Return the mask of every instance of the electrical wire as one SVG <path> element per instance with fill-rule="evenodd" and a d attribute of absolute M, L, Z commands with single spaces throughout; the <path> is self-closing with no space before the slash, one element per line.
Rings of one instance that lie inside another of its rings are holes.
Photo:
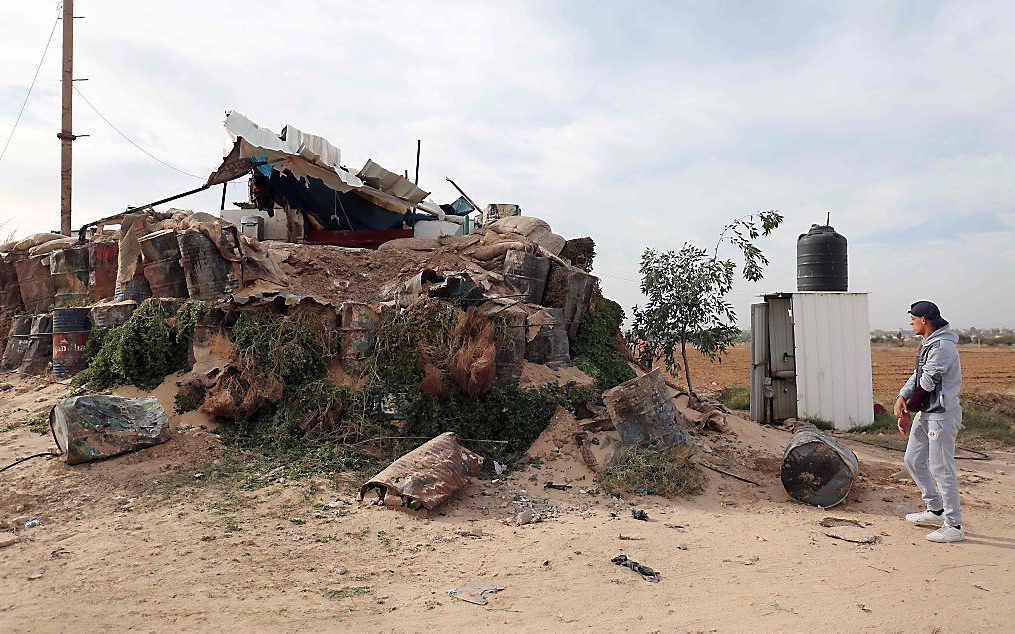
<path fill-rule="evenodd" d="M 0 163 L 2 161 L 18 126 L 22 116 L 33 90 L 53 37 L 55 30 L 60 18 L 58 16 L 54 21 L 54 23 L 46 43 L 42 56 L 37 67 L 29 88 L 24 100 L 18 113 L 11 131 L 0 154 Z"/>
<path fill-rule="evenodd" d="M 111 128 L 116 132 L 125 140 L 150 158 L 163 165 L 175 171 L 190 177 L 205 182 L 206 178 L 180 169 L 165 161 L 156 156 L 139 145 L 118 128 L 94 106 L 75 85 L 74 90 L 89 107 Z"/>

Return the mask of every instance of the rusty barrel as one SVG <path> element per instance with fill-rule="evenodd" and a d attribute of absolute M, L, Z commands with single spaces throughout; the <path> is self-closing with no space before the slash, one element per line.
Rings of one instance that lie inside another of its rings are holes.
<path fill-rule="evenodd" d="M 144 274 L 143 267 L 139 265 L 136 270 L 133 278 L 124 283 L 116 279 L 114 287 L 114 298 L 116 302 L 129 301 L 134 301 L 139 303 L 151 297 L 151 288 Z"/>
<path fill-rule="evenodd" d="M 859 471 L 859 461 L 854 452 L 811 425 L 805 425 L 796 429 L 786 448 L 781 473 L 781 481 L 787 492 L 797 500 L 823 508 L 835 506 L 845 499 Z"/>
<path fill-rule="evenodd" d="M 361 370 L 366 359 L 372 354 L 376 341 L 376 332 L 380 324 L 380 316 L 373 308 L 366 304 L 355 302 L 347 302 L 342 305 L 340 311 L 340 352 L 343 366 L 347 371 L 354 373 Z"/>
<path fill-rule="evenodd" d="M 50 314 L 46 313 L 33 316 L 31 329 L 28 339 L 28 345 L 22 362 L 19 371 L 23 374 L 39 375 L 45 372 L 52 358 L 52 319 Z"/>
<path fill-rule="evenodd" d="M 89 261 L 89 289 L 92 300 L 97 301 L 114 298 L 118 261 L 118 243 L 111 241 L 107 242 L 93 242 L 88 245 Z"/>
<path fill-rule="evenodd" d="M 660 444 L 688 449 L 693 447 L 693 442 L 681 424 L 675 402 L 670 396 L 660 369 L 657 368 L 642 376 L 622 383 L 606 391 L 603 395 L 603 400 L 608 412 L 623 443 L 627 445 L 655 446 Z"/>
<path fill-rule="evenodd" d="M 570 366 L 570 349 L 566 326 L 563 319 L 563 309 L 557 308 L 546 308 L 528 317 L 525 353 L 525 358 L 531 362 L 546 365 L 555 370 Z"/>
<path fill-rule="evenodd" d="M 54 291 L 54 306 L 61 307 L 81 306 L 92 303 L 88 287 L 89 277 L 89 256 L 87 244 L 70 248 L 53 251 L 50 255 L 50 270 Z"/>
<path fill-rule="evenodd" d="M 102 304 L 93 306 L 90 311 L 90 320 L 92 327 L 96 328 L 109 329 L 121 326 L 126 322 L 137 308 L 138 303 L 132 300 L 110 304 Z"/>
<path fill-rule="evenodd" d="M 172 229 L 167 229 L 141 237 L 139 242 L 144 262 L 144 273 L 154 297 L 188 297 L 187 285 L 181 265 L 181 253 L 176 231 Z"/>
<path fill-rule="evenodd" d="M 91 326 L 89 315 L 91 308 L 55 308 L 52 314 L 52 350 L 53 376 L 58 379 L 69 378 L 84 369 L 87 365 L 85 353 L 87 341 Z"/>
<path fill-rule="evenodd" d="M 9 255 L 0 259 L 0 312 L 19 312 L 22 308 L 22 300 L 16 272 L 15 263 L 20 257 L 13 255 Z"/>
<path fill-rule="evenodd" d="M 506 281 L 521 295 L 523 300 L 528 303 L 538 304 L 542 301 L 550 266 L 550 260 L 546 258 L 522 251 L 508 250 L 505 256 L 503 268 L 503 274 Z"/>
<path fill-rule="evenodd" d="M 178 235 L 179 248 L 181 253 L 181 264 L 184 271 L 187 289 L 191 298 L 210 299 L 224 294 L 228 289 L 232 265 L 221 254 L 211 238 L 199 231 L 189 231 Z"/>
<path fill-rule="evenodd" d="M 491 303 L 492 308 L 486 311 L 488 316 L 495 316 L 503 322 L 503 337 L 498 342 L 498 347 L 496 359 L 497 373 L 497 379 L 506 381 L 517 380 L 521 378 L 525 358 L 526 342 L 526 327 L 527 315 L 523 309 L 512 307 L 505 309 Z"/>
<path fill-rule="evenodd" d="M 16 315 L 13 319 L 8 340 L 0 362 L 0 370 L 5 371 L 15 370 L 21 365 L 28 347 L 33 315 Z"/>
<path fill-rule="evenodd" d="M 17 278 L 23 305 L 27 313 L 39 313 L 47 311 L 52 307 L 54 296 L 54 289 L 49 267 L 49 254 L 31 256 L 15 263 Z"/>

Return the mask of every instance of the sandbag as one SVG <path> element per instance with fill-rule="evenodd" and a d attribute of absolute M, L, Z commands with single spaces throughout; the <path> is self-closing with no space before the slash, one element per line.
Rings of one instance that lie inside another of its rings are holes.
<path fill-rule="evenodd" d="M 51 240 L 31 248 L 28 251 L 30 256 L 48 254 L 54 251 L 74 247 L 79 242 L 77 237 L 62 237 L 58 239 Z"/>
<path fill-rule="evenodd" d="M 108 395 L 89 395 L 63 399 L 50 411 L 50 420 L 57 443 L 67 464 L 73 465 L 108 458 L 163 443 L 170 438 L 171 433 L 166 412 L 155 396 L 148 396 L 132 399 Z"/>
<path fill-rule="evenodd" d="M 391 240 L 381 244 L 378 248 L 377 251 L 392 250 L 432 251 L 440 247 L 440 242 L 435 238 L 430 238 L 415 237 L 411 238 L 402 238 Z"/>
<path fill-rule="evenodd" d="M 6 251 L 27 251 L 32 248 L 43 243 L 58 239 L 67 238 L 63 234 L 53 233 L 39 233 L 33 234 L 14 243 L 6 243 L 1 250 Z"/>

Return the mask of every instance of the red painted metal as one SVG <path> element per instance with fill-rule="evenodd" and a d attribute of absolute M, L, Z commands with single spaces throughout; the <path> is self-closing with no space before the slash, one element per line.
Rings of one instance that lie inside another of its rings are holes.
<path fill-rule="evenodd" d="M 413 229 L 375 230 L 359 230 L 355 231 L 347 230 L 339 231 L 317 230 L 310 229 L 307 233 L 305 241 L 310 244 L 318 244 L 376 249 L 383 243 L 396 239 L 413 237 Z"/>

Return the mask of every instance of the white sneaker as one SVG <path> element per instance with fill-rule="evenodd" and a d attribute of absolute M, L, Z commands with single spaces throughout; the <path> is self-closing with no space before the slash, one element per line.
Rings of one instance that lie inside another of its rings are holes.
<path fill-rule="evenodd" d="M 930 541 L 938 543 L 951 543 L 965 540 L 965 534 L 963 530 L 946 524 L 939 529 L 927 535 L 926 538 Z"/>
<path fill-rule="evenodd" d="M 929 510 L 917 513 L 910 513 L 905 516 L 905 520 L 910 523 L 917 524 L 925 524 L 929 523 L 934 525 L 943 524 L 943 514 L 937 514 L 933 513 Z"/>

